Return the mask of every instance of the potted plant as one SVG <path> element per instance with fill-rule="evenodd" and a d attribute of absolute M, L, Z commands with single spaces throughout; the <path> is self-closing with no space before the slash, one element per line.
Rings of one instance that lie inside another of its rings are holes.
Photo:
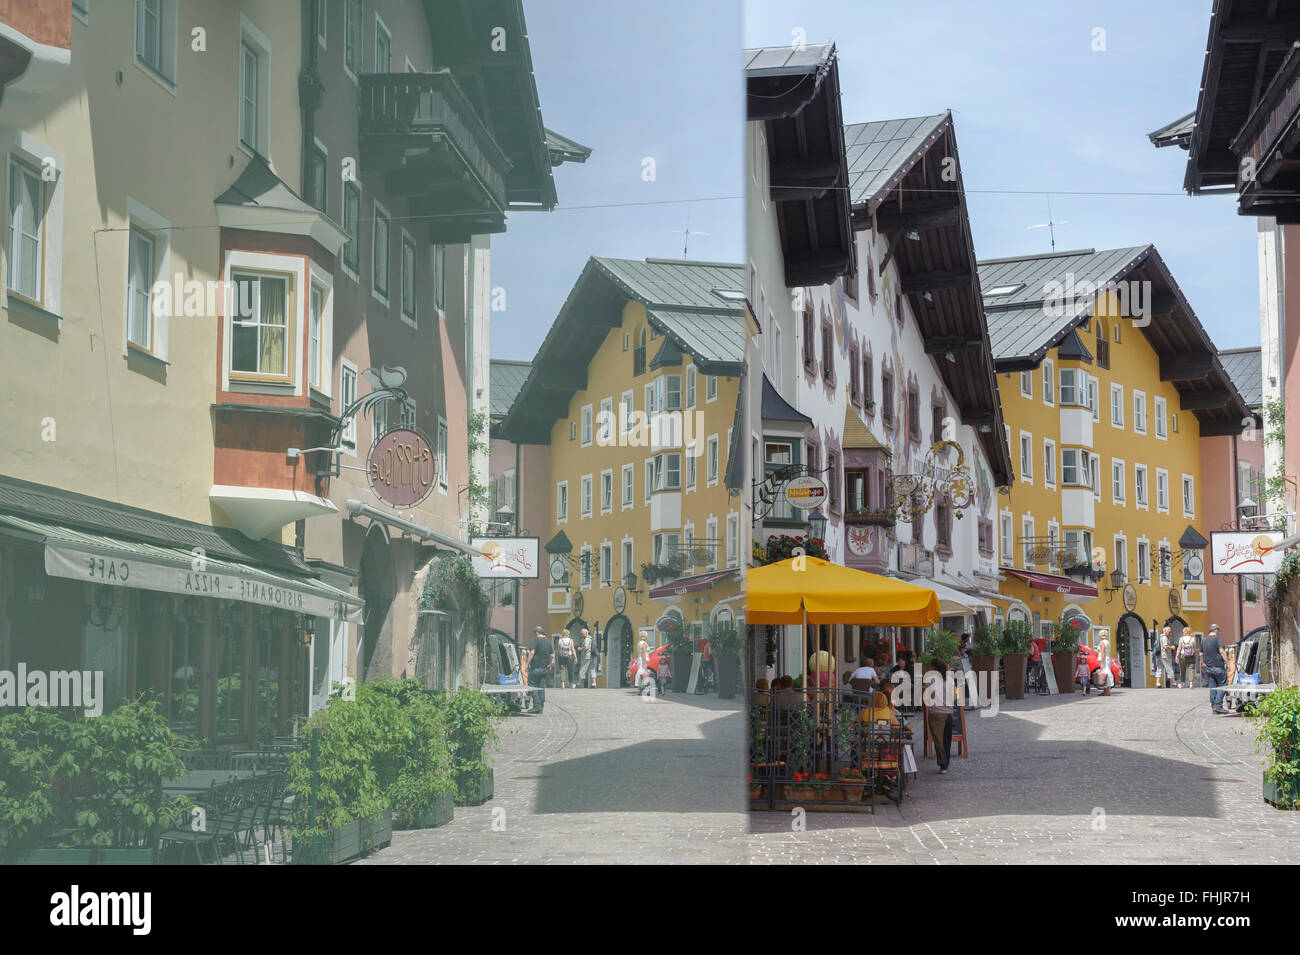
<path fill-rule="evenodd" d="M 993 685 L 991 674 L 998 671 L 998 659 L 1001 654 L 1001 634 L 997 627 L 990 625 L 982 625 L 974 629 L 970 655 L 971 668 L 981 675 L 976 684 L 980 687 L 980 705 L 990 705 L 994 700 L 983 698 L 986 693 L 991 693 Z"/>
<path fill-rule="evenodd" d="M 496 726 L 501 716 L 501 705 L 490 696 L 477 689 L 462 687 L 445 698 L 443 703 L 452 768 L 452 777 L 455 783 L 457 806 L 479 806 L 494 796 L 494 776 L 487 753 L 488 747 L 498 741 Z"/>
<path fill-rule="evenodd" d="M 688 631 L 675 625 L 673 629 L 666 631 L 666 644 L 669 649 L 672 678 L 672 691 L 676 693 L 685 693 L 688 687 L 693 653 L 696 646 Z"/>
<path fill-rule="evenodd" d="M 1254 604 L 1258 601 L 1258 596 L 1256 592 L 1247 589 L 1244 594 L 1244 599 L 1247 604 Z"/>
<path fill-rule="evenodd" d="M 765 785 L 761 782 L 756 782 L 753 776 L 748 776 L 749 796 L 750 802 L 755 802 L 761 800 L 764 795 Z"/>
<path fill-rule="evenodd" d="M 812 777 L 809 773 L 795 772 L 792 777 L 793 783 L 785 785 L 783 789 L 783 796 L 785 800 L 793 802 L 810 802 L 819 801 L 822 789 L 813 785 Z"/>
<path fill-rule="evenodd" d="M 716 680 L 719 699 L 732 699 L 736 696 L 739 668 L 739 659 L 744 649 L 744 635 L 733 621 L 728 620 L 720 622 L 715 622 L 709 631 L 710 650 L 714 660 Z"/>
<path fill-rule="evenodd" d="M 1253 717 L 1257 728 L 1257 752 L 1262 751 L 1266 758 L 1263 776 L 1263 799 L 1278 809 L 1300 810 L 1300 688 L 1290 684 L 1270 693 L 1256 704 Z"/>
<path fill-rule="evenodd" d="M 456 786 L 453 775 L 448 723 L 440 700 L 413 679 L 391 679 L 372 684 L 375 690 L 389 696 L 408 717 L 412 733 L 411 741 L 394 740 L 383 763 L 384 780 L 393 809 L 393 829 L 435 828 L 452 820 Z"/>
<path fill-rule="evenodd" d="M 950 669 L 955 665 L 960 644 L 956 635 L 951 631 L 934 627 L 927 629 L 924 635 L 923 650 L 918 656 L 922 663 L 929 664 L 938 659 L 943 659 Z"/>
<path fill-rule="evenodd" d="M 875 402 L 871 399 L 866 399 L 864 403 L 864 407 L 868 415 L 873 414 L 875 409 Z"/>
<path fill-rule="evenodd" d="M 1076 633 L 1065 625 L 1067 619 L 1063 613 L 1058 619 L 1051 643 L 1051 661 L 1059 693 L 1070 693 L 1074 692 L 1074 678 L 1078 648 Z"/>
<path fill-rule="evenodd" d="M 881 508 L 863 508 L 846 512 L 844 519 L 846 524 L 855 524 L 879 526 L 893 528 L 897 521 L 897 511 L 891 507 L 883 507 Z"/>
<path fill-rule="evenodd" d="M 803 549 L 804 556 L 828 559 L 824 539 L 810 536 L 781 534 L 769 536 L 765 550 L 768 562 L 777 562 L 795 556 L 795 549 Z"/>
<path fill-rule="evenodd" d="M 838 779 L 843 800 L 849 802 L 857 802 L 862 800 L 865 794 L 865 789 L 867 781 L 865 774 L 858 768 L 843 769 L 839 774 Z"/>
<path fill-rule="evenodd" d="M 882 411 L 882 423 L 888 428 L 892 428 L 893 424 L 893 416 L 891 412 L 887 411 Z"/>
<path fill-rule="evenodd" d="M 1004 676 L 1008 699 L 1023 699 L 1026 684 L 1028 655 L 1033 639 L 1032 629 L 1029 623 L 1019 620 L 1007 622 L 1003 627 L 1000 645 L 1003 661 Z"/>

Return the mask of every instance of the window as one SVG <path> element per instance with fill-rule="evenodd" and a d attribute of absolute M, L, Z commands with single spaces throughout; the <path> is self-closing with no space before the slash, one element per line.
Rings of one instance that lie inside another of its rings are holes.
<path fill-rule="evenodd" d="M 664 400 L 660 406 L 668 411 L 682 411 L 681 374 L 669 374 L 659 381 L 665 392 Z"/>
<path fill-rule="evenodd" d="M 628 574 L 635 574 L 634 555 L 634 541 L 626 539 L 622 541 L 622 559 L 621 568 L 625 580 Z"/>
<path fill-rule="evenodd" d="M 592 553 L 589 545 L 585 545 L 581 548 L 579 561 L 580 571 L 580 589 L 588 589 L 591 587 L 592 575 Z"/>
<path fill-rule="evenodd" d="M 356 182 L 348 181 L 343 183 L 343 230 L 348 237 L 343 249 L 342 257 L 345 268 L 349 269 L 355 279 L 359 269 L 359 252 L 360 244 L 359 237 L 360 187 Z"/>
<path fill-rule="evenodd" d="M 613 578 L 612 543 L 602 543 L 600 551 L 600 585 L 604 587 L 612 586 Z"/>
<path fill-rule="evenodd" d="M 1030 516 L 1022 516 L 1023 567 L 1030 568 L 1035 567 L 1034 557 L 1035 543 L 1033 539 L 1035 523 L 1034 518 Z"/>
<path fill-rule="evenodd" d="M 322 345 L 325 292 L 319 285 L 312 284 L 310 290 L 310 320 L 308 350 L 308 381 L 310 386 L 319 390 L 322 382 Z"/>
<path fill-rule="evenodd" d="M 255 152 L 260 152 L 258 139 L 260 94 L 259 89 L 259 65 L 257 51 L 247 42 L 242 42 L 241 47 L 241 62 L 239 120 L 240 142 Z"/>
<path fill-rule="evenodd" d="M 654 490 L 659 491 L 671 490 L 676 491 L 681 489 L 681 452 L 669 452 L 656 455 L 654 459 Z"/>
<path fill-rule="evenodd" d="M 581 479 L 580 513 L 581 517 L 590 517 L 592 514 L 592 475 L 585 475 Z"/>
<path fill-rule="evenodd" d="M 391 35 L 382 21 L 376 15 L 375 40 L 375 56 L 373 73 L 386 73 L 391 72 L 392 42 Z"/>
<path fill-rule="evenodd" d="M 286 379 L 290 377 L 292 344 L 288 278 L 276 275 L 232 272 L 232 281 L 236 290 L 233 298 L 235 308 L 231 323 L 230 369 L 233 373 Z"/>
<path fill-rule="evenodd" d="M 1020 374 L 1020 391 L 1021 395 L 1028 398 L 1032 398 L 1032 392 L 1033 374 L 1031 370 L 1023 370 Z"/>
<path fill-rule="evenodd" d="M 1086 407 L 1090 410 L 1093 421 L 1095 422 L 1099 421 L 1099 405 L 1098 388 L 1099 382 L 1097 378 L 1090 376 L 1086 376 L 1085 384 L 1086 386 Z"/>
<path fill-rule="evenodd" d="M 373 228 L 372 255 L 372 288 L 375 295 L 387 305 L 389 290 L 390 260 L 389 251 L 391 222 L 389 214 L 377 201 L 374 205 L 375 212 Z"/>
<path fill-rule="evenodd" d="M 1145 434 L 1147 429 L 1146 424 L 1146 396 L 1144 392 L 1134 391 L 1133 396 L 1133 410 L 1134 430 L 1138 433 Z"/>
<path fill-rule="evenodd" d="M 1111 426 L 1120 428 L 1124 428 L 1124 399 L 1123 386 L 1119 384 L 1110 384 L 1110 392 Z"/>
<path fill-rule="evenodd" d="M 1012 516 L 1008 513 L 1002 513 L 999 518 L 1000 554 L 1002 560 L 1010 560 L 1013 550 L 1013 541 Z"/>
<path fill-rule="evenodd" d="M 1061 487 L 1081 487 L 1088 485 L 1088 469 L 1086 452 L 1076 448 L 1062 448 L 1061 453 Z"/>
<path fill-rule="evenodd" d="M 686 491 L 692 491 L 696 489 L 697 479 L 697 454 L 698 446 L 693 442 L 686 446 L 685 451 L 686 483 Z"/>
<path fill-rule="evenodd" d="M 708 437 L 706 445 L 706 481 L 708 486 L 713 486 L 718 482 L 719 472 L 719 439 L 717 434 Z"/>
<path fill-rule="evenodd" d="M 934 510 L 936 533 L 936 547 L 951 551 L 951 518 L 952 510 L 948 504 L 935 504 Z"/>
<path fill-rule="evenodd" d="M 1044 361 L 1042 369 L 1042 378 L 1043 400 L 1046 405 L 1054 405 L 1055 399 L 1055 379 L 1054 362 L 1049 359 Z"/>
<path fill-rule="evenodd" d="M 1020 434 L 1020 467 L 1022 480 L 1031 484 L 1033 480 L 1033 470 L 1032 435 L 1023 431 Z"/>
<path fill-rule="evenodd" d="M 1125 465 L 1123 461 L 1112 459 L 1112 501 L 1116 504 L 1124 504 L 1126 497 L 1126 486 Z"/>
<path fill-rule="evenodd" d="M 870 355 L 864 355 L 863 360 L 863 391 L 864 405 L 870 413 L 874 409 L 874 394 L 873 363 Z"/>
<path fill-rule="evenodd" d="M 176 0 L 136 0 L 135 11 L 135 61 L 169 84 L 174 83 L 175 75 L 177 16 Z"/>
<path fill-rule="evenodd" d="M 1170 415 L 1171 421 L 1171 429 L 1173 433 L 1178 433 L 1179 429 L 1178 414 L 1175 412 Z"/>
<path fill-rule="evenodd" d="M 34 302 L 42 302 L 43 280 L 43 251 L 45 200 L 43 184 L 39 175 L 25 165 L 11 159 L 8 200 L 7 287 Z"/>
<path fill-rule="evenodd" d="M 448 488 L 448 464 L 449 436 L 447 423 L 441 416 L 438 420 L 437 437 L 438 480 L 440 490 L 445 493 Z"/>
<path fill-rule="evenodd" d="M 599 421 L 599 441 L 604 447 L 614 442 L 613 416 L 613 397 L 605 397 L 600 400 Z"/>
<path fill-rule="evenodd" d="M 1148 507 L 1147 472 L 1147 466 L 1135 463 L 1134 474 L 1135 472 L 1135 502 L 1136 506 L 1144 509 Z"/>
<path fill-rule="evenodd" d="M 1158 467 L 1156 475 L 1156 503 L 1158 512 L 1163 513 L 1168 513 L 1169 509 L 1169 499 L 1168 472 L 1164 469 Z"/>
<path fill-rule="evenodd" d="M 612 469 L 607 469 L 601 473 L 601 514 L 607 514 L 612 513 L 613 507 L 613 473 Z"/>
<path fill-rule="evenodd" d="M 1192 476 L 1183 474 L 1182 480 L 1183 515 L 1186 517 L 1194 517 L 1195 509 L 1194 479 Z"/>
<path fill-rule="evenodd" d="M 944 439 L 944 428 L 945 410 L 944 406 L 936 405 L 932 407 L 932 436 L 931 443 L 934 444 Z"/>
<path fill-rule="evenodd" d="M 1049 439 L 1044 439 L 1044 464 L 1043 479 L 1044 485 L 1054 487 L 1056 483 L 1056 447 L 1055 442 Z"/>
<path fill-rule="evenodd" d="M 850 402 L 856 405 L 860 403 L 859 388 L 859 375 L 858 350 L 856 345 L 850 346 L 849 361 L 850 380 L 849 383 L 849 394 Z"/>
<path fill-rule="evenodd" d="M 593 442 L 593 406 L 589 404 L 582 406 L 581 412 L 581 443 L 583 447 L 590 446 Z"/>
<path fill-rule="evenodd" d="M 706 535 L 709 542 L 707 549 L 709 555 L 706 566 L 707 570 L 712 571 L 717 569 L 718 561 L 718 552 L 716 544 L 718 536 L 718 518 L 710 516 L 706 522 Z"/>
<path fill-rule="evenodd" d="M 644 503 L 649 504 L 651 500 L 651 496 L 654 489 L 654 460 L 653 458 L 645 460 L 644 491 Z"/>
<path fill-rule="evenodd" d="M 1061 369 L 1060 374 L 1060 405 L 1090 407 L 1089 400 L 1089 388 L 1090 376 L 1081 370 L 1075 369 Z M 1095 379 L 1093 383 L 1092 392 L 1095 396 Z"/>
<path fill-rule="evenodd" d="M 577 421 L 570 421 L 570 441 L 577 440 Z"/>
<path fill-rule="evenodd" d="M 1150 546 L 1148 541 L 1140 539 L 1137 544 L 1138 579 L 1139 583 L 1149 583 L 1151 563 L 1150 554 Z"/>
<path fill-rule="evenodd" d="M 647 365 L 647 337 L 645 329 L 642 329 L 638 340 L 638 344 L 634 350 L 633 354 L 634 360 L 633 373 L 634 377 L 639 376 L 645 373 Z"/>
<path fill-rule="evenodd" d="M 706 403 L 716 400 L 718 396 L 718 378 L 714 375 L 710 375 L 706 377 Z"/>
<path fill-rule="evenodd" d="M 633 429 L 634 393 L 630 390 L 622 393 L 620 397 L 619 416 L 620 414 L 620 429 L 623 434 L 630 433 Z"/>
<path fill-rule="evenodd" d="M 732 513 L 727 516 L 726 531 L 726 563 L 728 567 L 738 567 L 738 558 L 739 522 L 737 514 Z"/>
<path fill-rule="evenodd" d="M 1097 367 L 1104 369 L 1110 369 L 1109 346 L 1109 341 L 1106 335 L 1106 330 L 1104 322 L 1100 318 L 1097 320 L 1096 337 L 1095 341 L 1096 347 L 1096 357 Z"/>
<path fill-rule="evenodd" d="M 1111 571 L 1119 571 L 1126 581 L 1128 576 L 1126 539 L 1121 536 L 1117 536 L 1113 540 Z"/>
<path fill-rule="evenodd" d="M 1166 402 L 1164 398 L 1156 395 L 1153 399 L 1154 407 L 1153 413 L 1154 421 L 1154 432 L 1156 437 L 1162 439 L 1167 437 Z"/>
<path fill-rule="evenodd" d="M 326 149 L 317 141 L 311 146 L 310 155 L 309 184 L 307 190 L 308 201 L 317 209 L 328 214 L 328 201 L 327 178 L 328 161 Z"/>
<path fill-rule="evenodd" d="M 326 0 L 316 0 L 316 13 L 317 37 L 319 44 L 323 47 L 327 47 L 327 5 Z"/>
<path fill-rule="evenodd" d="M 417 425 L 417 405 L 415 401 L 408 397 L 405 401 L 400 403 L 399 408 L 399 427 L 409 429 L 414 429 Z"/>
<path fill-rule="evenodd" d="M 907 401 L 907 410 L 909 434 L 911 437 L 919 439 L 920 435 L 919 406 L 919 394 L 914 388 L 908 390 Z"/>
<path fill-rule="evenodd" d="M 1160 583 L 1164 586 L 1169 586 L 1172 581 L 1172 563 L 1170 547 L 1166 544 L 1161 544 L 1158 550 L 1159 564 L 1158 562 Z"/>
<path fill-rule="evenodd" d="M 883 423 L 888 427 L 892 427 L 893 421 L 893 380 L 892 375 L 882 369 L 881 409 Z"/>
<path fill-rule="evenodd" d="M 568 486 L 567 481 L 562 481 L 557 483 L 556 490 L 556 515 L 557 523 L 567 522 L 568 514 Z"/>
<path fill-rule="evenodd" d="M 621 505 L 622 509 L 630 508 L 634 506 L 634 485 L 635 481 L 634 468 L 633 464 L 623 464 L 621 471 L 621 480 L 622 484 Z"/>
<path fill-rule="evenodd" d="M 803 336 L 803 346 L 802 350 L 805 367 L 809 372 L 816 373 L 816 360 L 814 339 L 815 333 L 815 318 L 812 305 L 809 301 L 804 307 L 801 313 Z"/>
<path fill-rule="evenodd" d="M 439 244 L 431 247 L 432 267 L 432 277 L 435 308 L 441 312 L 445 308 L 446 288 L 446 246 Z"/>
<path fill-rule="evenodd" d="M 401 256 L 401 313 L 403 318 L 413 325 L 417 325 L 416 306 L 415 265 L 416 261 L 417 248 L 415 240 L 403 230 L 401 241 L 402 245 Z"/>
<path fill-rule="evenodd" d="M 341 361 L 339 396 L 340 400 L 339 405 L 340 414 L 344 413 L 357 399 L 357 382 L 358 372 L 356 366 L 344 357 Z M 356 446 L 356 417 L 349 417 L 345 425 L 341 437 L 341 444 L 351 454 L 355 454 Z"/>
<path fill-rule="evenodd" d="M 659 403 L 659 393 L 655 382 L 644 385 L 644 391 L 646 414 L 648 420 L 661 410 Z"/>
<path fill-rule="evenodd" d="M 689 366 L 686 372 L 686 409 L 694 409 L 696 406 L 697 396 L 696 392 L 697 384 L 697 369 L 693 366 Z"/>
<path fill-rule="evenodd" d="M 155 274 L 154 255 L 154 242 L 151 236 L 136 229 L 130 229 L 129 236 L 127 294 L 128 305 L 127 322 L 127 337 L 128 343 L 146 352 L 153 351 L 152 288 Z"/>
<path fill-rule="evenodd" d="M 345 70 L 355 79 L 360 70 L 357 53 L 357 40 L 361 15 L 360 0 L 345 0 L 346 6 L 344 28 L 344 62 Z"/>

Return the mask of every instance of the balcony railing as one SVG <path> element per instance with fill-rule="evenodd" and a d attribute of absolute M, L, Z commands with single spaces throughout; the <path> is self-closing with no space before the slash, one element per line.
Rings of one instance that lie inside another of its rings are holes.
<path fill-rule="evenodd" d="M 505 180 L 511 164 L 448 69 L 429 72 L 366 74 L 361 77 L 360 131 L 364 156 L 391 171 L 418 161 L 420 174 L 401 191 L 411 194 L 428 194 L 463 183 L 467 172 L 477 185 L 478 201 L 499 212 L 506 206 Z M 447 150 L 442 162 L 425 169 L 423 163 L 430 155 L 430 146 L 441 144 Z"/>

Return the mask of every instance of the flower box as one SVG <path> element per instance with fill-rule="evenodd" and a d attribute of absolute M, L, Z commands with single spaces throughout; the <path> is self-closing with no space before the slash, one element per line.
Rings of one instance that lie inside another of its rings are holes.
<path fill-rule="evenodd" d="M 783 790 L 783 799 L 787 801 L 803 803 L 820 801 L 822 797 L 820 792 L 812 787 L 801 785 L 784 785 Z"/>
<path fill-rule="evenodd" d="M 362 851 L 362 841 L 361 824 L 360 820 L 353 820 L 340 828 L 329 830 L 323 833 L 302 838 L 294 837 L 291 858 L 294 865 L 335 865 L 344 863 L 360 856 Z"/>
<path fill-rule="evenodd" d="M 1279 783 L 1270 779 L 1266 771 L 1263 775 L 1262 789 L 1264 801 L 1278 809 L 1289 810 L 1300 810 L 1300 780 L 1294 779 L 1287 779 Z"/>
<path fill-rule="evenodd" d="M 371 818 L 360 821 L 361 835 L 363 851 L 368 853 L 387 846 L 392 843 L 393 821 L 393 814 L 391 809 Z"/>
<path fill-rule="evenodd" d="M 763 799 L 765 795 L 765 786 L 762 784 L 749 784 L 749 797 L 750 801 L 759 801 Z"/>
<path fill-rule="evenodd" d="M 412 824 L 407 825 L 397 820 L 394 821 L 393 829 L 419 829 L 436 828 L 449 822 L 453 819 L 454 811 L 454 797 L 451 793 L 435 798 L 434 802 L 426 809 L 416 813 Z"/>
<path fill-rule="evenodd" d="M 878 510 L 867 510 L 847 512 L 844 516 L 845 523 L 851 525 L 868 525 L 892 528 L 896 525 L 897 519 L 895 512 L 885 509 Z"/>
<path fill-rule="evenodd" d="M 493 798 L 494 792 L 494 774 L 493 769 L 489 767 L 479 781 L 478 791 L 469 799 L 457 799 L 457 805 L 466 806 L 475 806 L 484 804 Z"/>

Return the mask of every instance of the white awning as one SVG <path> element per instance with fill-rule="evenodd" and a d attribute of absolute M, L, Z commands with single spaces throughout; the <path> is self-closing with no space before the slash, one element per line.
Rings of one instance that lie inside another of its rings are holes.
<path fill-rule="evenodd" d="M 940 611 L 942 616 L 963 616 L 972 615 L 982 610 L 992 611 L 993 605 L 983 598 L 964 593 L 928 578 L 918 578 L 909 582 L 934 590 L 940 602 Z"/>

